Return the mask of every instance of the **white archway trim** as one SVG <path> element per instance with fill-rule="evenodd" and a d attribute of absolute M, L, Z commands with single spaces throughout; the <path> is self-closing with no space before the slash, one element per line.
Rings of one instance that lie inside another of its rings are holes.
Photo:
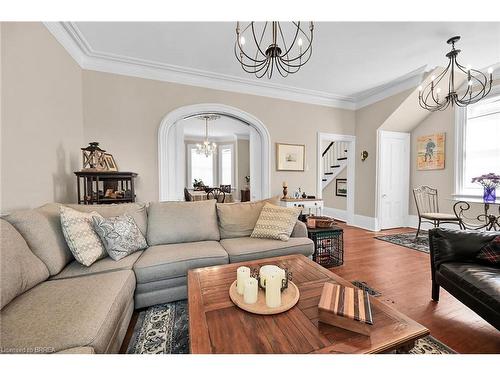
<path fill-rule="evenodd" d="M 176 187 L 177 173 L 176 168 L 184 163 L 179 163 L 179 154 L 176 149 L 169 144 L 169 140 L 172 136 L 177 137 L 173 132 L 175 131 L 175 125 L 180 121 L 192 117 L 207 113 L 214 113 L 230 117 L 243 122 L 255 129 L 259 136 L 262 143 L 262 163 L 260 185 L 261 198 L 270 197 L 270 191 L 271 137 L 266 127 L 259 119 L 252 115 L 237 108 L 217 103 L 205 103 L 186 106 L 181 107 L 170 112 L 161 121 L 158 132 L 159 178 L 159 201 L 175 200 L 179 199 L 179 192 Z"/>

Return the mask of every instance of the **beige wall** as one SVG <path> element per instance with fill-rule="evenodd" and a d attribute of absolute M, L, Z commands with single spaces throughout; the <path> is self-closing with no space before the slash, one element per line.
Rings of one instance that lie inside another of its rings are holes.
<path fill-rule="evenodd" d="M 239 139 L 237 142 L 237 186 L 239 190 L 243 190 L 247 184 L 244 176 L 250 176 L 250 155 L 249 140 Z M 235 195 L 241 199 L 240 191 L 237 191 Z"/>
<path fill-rule="evenodd" d="M 336 179 L 347 179 L 347 167 L 323 190 L 323 194 L 324 206 L 329 208 L 333 208 L 341 210 L 347 210 L 347 198 L 345 197 L 336 196 L 335 191 L 336 193 Z"/>
<path fill-rule="evenodd" d="M 356 111 L 356 148 L 355 153 L 356 157 L 355 206 L 355 214 L 371 217 L 375 217 L 376 168 L 376 152 L 377 130 L 383 123 L 409 95 L 414 90 L 408 90 L 362 108 Z M 365 149 L 369 154 L 368 158 L 362 163 L 360 155 Z"/>
<path fill-rule="evenodd" d="M 232 106 L 252 114 L 263 122 L 270 132 L 272 144 L 271 185 L 272 194 L 281 194 L 282 181 L 288 181 L 289 191 L 294 191 L 300 186 L 308 193 L 316 194 L 316 139 L 318 131 L 345 134 L 355 134 L 355 116 L 353 111 L 249 95 L 144 79 L 83 70 L 84 136 L 85 142 L 95 140 L 101 142 L 102 146 L 113 154 L 120 168 L 139 173 L 137 184 L 137 196 L 140 201 L 159 200 L 157 135 L 160 121 L 167 113 L 182 106 L 200 103 L 220 103 Z M 306 172 L 275 172 L 275 142 L 306 144 Z"/>
<path fill-rule="evenodd" d="M 14 209 L 38 206 L 51 201 L 74 202 L 76 198 L 76 179 L 72 172 L 80 168 L 80 149 L 83 145 L 82 94 L 82 70 L 41 23 L 11 23 L 1 22 L 1 73 L 2 77 L 1 94 L 2 111 L 1 120 L 1 212 L 6 213 Z"/>

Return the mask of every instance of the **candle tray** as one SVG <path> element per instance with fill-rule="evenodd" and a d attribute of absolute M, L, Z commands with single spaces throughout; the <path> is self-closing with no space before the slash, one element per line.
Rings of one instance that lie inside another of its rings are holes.
<path fill-rule="evenodd" d="M 258 298 L 256 303 L 252 304 L 247 304 L 244 302 L 243 295 L 238 294 L 236 286 L 236 281 L 234 281 L 230 287 L 229 291 L 229 295 L 233 303 L 241 309 L 251 313 L 262 315 L 269 315 L 282 313 L 292 308 L 298 302 L 300 295 L 299 289 L 292 281 L 288 281 L 288 287 L 281 293 L 281 306 L 274 308 L 267 307 L 265 300 L 265 290 L 258 288 Z"/>

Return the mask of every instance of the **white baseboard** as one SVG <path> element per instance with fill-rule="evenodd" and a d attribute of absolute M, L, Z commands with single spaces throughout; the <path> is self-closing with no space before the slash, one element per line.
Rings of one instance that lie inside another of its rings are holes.
<path fill-rule="evenodd" d="M 414 228 L 416 229 L 418 226 L 418 216 L 416 215 L 408 215 L 407 227 Z M 444 223 L 440 225 L 441 228 L 454 229 L 460 229 L 458 225 L 459 224 L 449 223 Z M 426 230 L 431 229 L 434 227 L 432 223 L 424 222 L 422 222 L 421 229 Z"/>
<path fill-rule="evenodd" d="M 371 217 L 360 215 L 354 215 L 354 219 L 352 224 L 351 222 L 350 225 L 351 225 L 364 229 L 371 231 L 378 231 L 377 219 L 375 217 Z"/>
<path fill-rule="evenodd" d="M 322 211 L 325 215 L 330 216 L 340 221 L 347 222 L 347 211 L 345 210 L 328 207 L 323 207 Z"/>

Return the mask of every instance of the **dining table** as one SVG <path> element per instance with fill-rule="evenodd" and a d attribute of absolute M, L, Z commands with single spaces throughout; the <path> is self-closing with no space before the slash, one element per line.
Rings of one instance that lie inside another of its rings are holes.
<path fill-rule="evenodd" d="M 206 200 L 208 199 L 207 192 L 203 190 L 196 190 L 188 189 L 188 191 L 191 196 L 193 201 L 199 201 Z M 234 202 L 234 200 L 233 193 L 229 193 L 225 192 L 225 198 L 223 203 L 230 203 Z"/>
<path fill-rule="evenodd" d="M 484 199 L 480 197 L 452 197 L 451 200 L 455 201 L 453 209 L 456 216 L 462 219 L 462 225 L 465 229 L 469 229 L 493 231 L 500 231 L 500 198 L 496 198 L 495 201 L 484 201 Z M 471 208 L 471 204 L 479 204 L 483 206 L 481 213 L 470 216 Z"/>

